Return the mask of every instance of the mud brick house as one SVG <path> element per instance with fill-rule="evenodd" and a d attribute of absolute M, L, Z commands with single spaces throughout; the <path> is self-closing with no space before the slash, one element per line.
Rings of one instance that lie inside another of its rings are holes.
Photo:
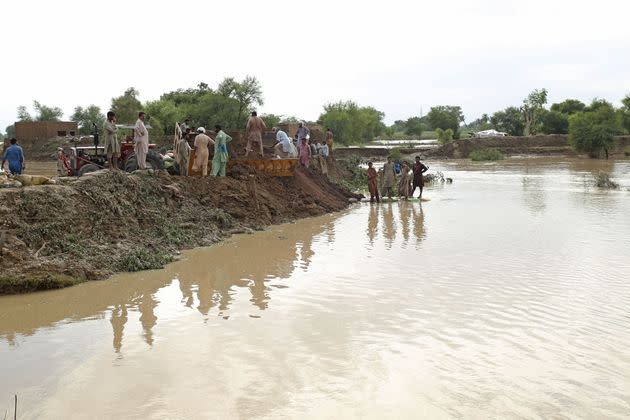
<path fill-rule="evenodd" d="M 15 130 L 17 141 L 29 141 L 33 142 L 40 141 L 45 141 L 49 139 L 59 137 L 74 136 L 78 134 L 78 127 L 77 122 L 55 121 L 35 121 L 25 122 L 15 122 Z"/>

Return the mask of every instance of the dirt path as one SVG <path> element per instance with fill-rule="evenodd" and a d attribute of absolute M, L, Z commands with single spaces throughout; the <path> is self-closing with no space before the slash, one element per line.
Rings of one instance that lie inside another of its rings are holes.
<path fill-rule="evenodd" d="M 274 178 L 257 173 L 246 167 L 236 166 L 227 178 L 204 178 L 172 177 L 165 173 L 150 175 L 131 175 L 123 173 L 107 173 L 81 178 L 62 178 L 59 184 L 0 190 L 0 230 L 6 230 L 6 240 L 0 262 L 0 294 L 25 292 L 66 286 L 89 280 L 103 279 L 115 272 L 158 268 L 171 261 L 178 250 L 212 244 L 231 234 L 261 229 L 265 226 L 340 210 L 346 207 L 352 194 L 329 181 L 323 175 L 308 169 L 298 169 L 294 178 Z"/>

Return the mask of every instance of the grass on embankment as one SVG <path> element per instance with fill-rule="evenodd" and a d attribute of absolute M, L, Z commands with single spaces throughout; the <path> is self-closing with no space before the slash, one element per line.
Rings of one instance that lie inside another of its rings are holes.
<path fill-rule="evenodd" d="M 46 290 L 58 289 L 78 284 L 86 280 L 77 279 L 69 276 L 58 274 L 33 274 L 20 277 L 0 277 L 0 295 L 7 294 L 15 294 L 32 292 Z"/>
<path fill-rule="evenodd" d="M 483 149 L 472 151 L 469 156 L 472 161 L 493 161 L 502 160 L 504 157 L 500 151 L 496 149 L 487 148 Z"/>

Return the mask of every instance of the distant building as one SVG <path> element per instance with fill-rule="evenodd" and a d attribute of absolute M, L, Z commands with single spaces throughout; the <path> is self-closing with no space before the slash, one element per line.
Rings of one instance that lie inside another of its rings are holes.
<path fill-rule="evenodd" d="M 14 123 L 16 138 L 20 141 L 45 141 L 54 138 L 59 137 L 74 136 L 78 135 L 78 127 L 77 122 L 55 121 L 32 121 L 28 122 L 22 121 Z"/>

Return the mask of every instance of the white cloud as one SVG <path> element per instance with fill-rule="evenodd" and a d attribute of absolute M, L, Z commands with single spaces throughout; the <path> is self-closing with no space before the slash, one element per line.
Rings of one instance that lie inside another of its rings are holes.
<path fill-rule="evenodd" d="M 262 82 L 266 103 L 262 111 L 316 119 L 324 103 L 341 99 L 352 99 L 386 112 L 387 121 L 407 117 L 438 104 L 461 104 L 468 119 L 510 105 L 516 105 L 534 88 L 547 87 L 552 101 L 570 97 L 588 100 L 597 95 L 617 102 L 630 86 L 630 32 L 625 21 L 630 12 L 630 2 L 614 0 L 588 1 L 467 1 L 445 0 L 438 2 L 393 0 L 385 1 L 333 1 L 201 2 L 182 0 L 176 3 L 113 0 L 101 3 L 61 0 L 56 2 L 26 1 L 1 3 L 5 39 L 1 50 L 5 61 L 0 82 L 0 128 L 14 121 L 16 107 L 36 99 L 45 104 L 61 106 L 69 116 L 74 106 L 94 103 L 106 110 L 112 98 L 132 85 L 140 91 L 142 100 L 156 99 L 162 92 L 194 86 L 201 80 L 215 86 L 223 77 L 253 75 Z"/>

